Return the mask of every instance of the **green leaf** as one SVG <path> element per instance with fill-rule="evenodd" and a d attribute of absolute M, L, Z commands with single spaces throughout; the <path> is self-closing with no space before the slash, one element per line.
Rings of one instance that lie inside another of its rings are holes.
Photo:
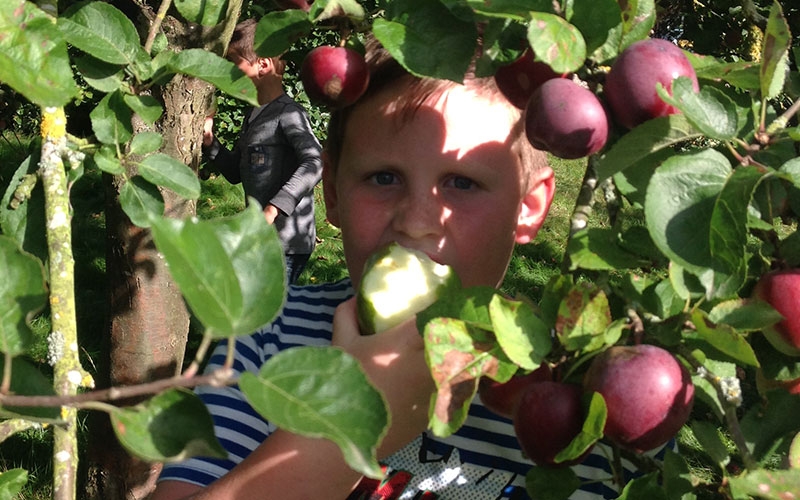
<path fill-rule="evenodd" d="M 603 396 L 597 392 L 593 392 L 588 396 L 589 402 L 581 432 L 571 441 L 567 447 L 559 452 L 554 458 L 555 463 L 559 463 L 576 459 L 580 457 L 595 445 L 604 435 L 603 431 L 607 420 L 607 408 Z"/>
<path fill-rule="evenodd" d="M 687 333 L 684 337 L 688 340 L 695 339 L 699 339 L 707 343 L 720 352 L 731 358 L 739 363 L 755 367 L 759 366 L 758 360 L 751 346 L 747 341 L 745 337 L 726 325 L 722 324 L 716 325 L 709 320 L 705 312 L 700 310 L 695 310 L 691 315 L 691 319 L 695 329 L 694 333 Z"/>
<path fill-rule="evenodd" d="M 530 11 L 545 12 L 553 12 L 553 3 L 547 0 L 493 0 L 490 2 L 483 0 L 463 0 L 475 13 L 490 16 L 495 16 L 523 21 L 528 19 Z M 461 4 L 461 0 L 455 0 L 449 3 Z"/>
<path fill-rule="evenodd" d="M 114 145 L 125 143 L 132 138 L 133 133 L 132 122 L 131 123 L 132 114 L 131 110 L 125 103 L 122 95 L 118 90 L 105 96 L 90 113 L 90 119 L 92 124 L 92 128 L 98 140 L 104 144 Z"/>
<path fill-rule="evenodd" d="M 103 144 L 91 158 L 95 165 L 102 171 L 114 175 L 119 175 L 124 174 L 125 170 L 119 159 L 116 156 L 116 148 Z"/>
<path fill-rule="evenodd" d="M 233 63 L 211 52 L 199 48 L 184 50 L 169 58 L 166 65 L 173 71 L 195 77 L 212 84 L 220 90 L 235 98 L 246 102 L 254 106 L 258 105 L 256 90 L 252 80 L 241 72 Z"/>
<path fill-rule="evenodd" d="M 703 86 L 699 93 L 695 92 L 690 79 L 686 77 L 679 77 L 672 82 L 672 95 L 658 82 L 657 87 L 657 92 L 664 101 L 680 110 L 691 124 L 702 133 L 711 138 L 721 140 L 731 140 L 736 138 L 739 130 L 738 121 L 738 114 L 734 102 L 721 91 L 711 86 Z"/>
<path fill-rule="evenodd" d="M 703 450 L 716 465 L 722 469 L 730 462 L 730 455 L 724 443 L 716 426 L 707 421 L 699 420 L 694 420 L 690 426 L 696 438 L 700 444 Z"/>
<path fill-rule="evenodd" d="M 572 467 L 559 468 L 539 467 L 532 467 L 526 475 L 525 479 L 526 489 L 533 499 L 542 500 L 566 500 L 581 486 L 582 482 Z"/>
<path fill-rule="evenodd" d="M 509 300 L 496 293 L 492 298 L 489 308 L 494 332 L 498 342 L 508 358 L 522 368 L 528 370 L 534 370 L 538 368 L 551 349 L 552 345 L 550 330 L 536 314 L 530 304 L 526 302 Z"/>
<path fill-rule="evenodd" d="M 638 500 L 642 499 L 655 500 L 668 500 L 666 493 L 658 481 L 658 471 L 637 477 L 626 483 L 623 490 L 617 500 Z"/>
<path fill-rule="evenodd" d="M 719 60 L 711 56 L 697 54 L 689 52 L 684 52 L 695 70 L 696 75 L 699 80 L 709 80 L 717 82 L 725 82 L 736 88 L 744 90 L 754 90 L 759 88 L 760 82 L 760 63 L 751 61 L 742 61 L 730 62 Z"/>
<path fill-rule="evenodd" d="M 731 283 L 738 289 L 745 282 L 747 275 L 748 211 L 755 191 L 759 184 L 767 175 L 761 167 L 753 166 L 739 166 L 729 176 L 715 203 L 710 223 L 709 243 L 712 260 L 722 265 L 725 272 L 738 279 L 738 285 Z"/>
<path fill-rule="evenodd" d="M 228 6 L 228 0 L 175 0 L 174 4 L 177 9 L 183 18 L 187 21 L 205 26 L 213 26 L 223 21 L 227 12 Z"/>
<path fill-rule="evenodd" d="M 548 64 L 556 73 L 568 73 L 576 71 L 584 64 L 586 57 L 586 44 L 582 34 L 577 28 L 562 18 L 554 14 L 539 12 L 532 12 L 528 28 L 528 41 L 537 58 Z"/>
<path fill-rule="evenodd" d="M 657 17 L 656 4 L 655 0 L 629 0 L 621 5 L 622 13 L 622 31 L 621 42 L 619 48 L 620 52 L 629 45 L 639 40 L 649 37 L 650 31 L 655 25 Z"/>
<path fill-rule="evenodd" d="M 412 74 L 450 80 L 461 83 L 472 59 L 477 41 L 477 30 L 474 22 L 467 22 L 457 18 L 453 13 L 438 1 L 422 0 L 397 0 L 387 6 L 385 17 L 375 19 L 372 29 L 375 36 L 396 60 Z"/>
<path fill-rule="evenodd" d="M 749 448 L 757 460 L 766 459 L 778 446 L 789 442 L 797 432 L 797 416 L 800 411 L 800 398 L 785 391 L 769 391 L 765 396 L 765 402 L 755 404 L 749 409 L 741 420 L 741 429 Z"/>
<path fill-rule="evenodd" d="M 135 176 L 125 183 L 120 190 L 119 198 L 122 209 L 130 219 L 132 223 L 140 227 L 150 227 L 154 218 L 163 215 L 165 206 L 163 198 L 157 187 L 140 176 Z"/>
<path fill-rule="evenodd" d="M 44 192 L 38 180 L 37 171 L 39 167 L 39 159 L 41 148 L 39 147 L 20 164 L 9 181 L 0 206 L 0 233 L 15 239 L 22 249 L 36 256 L 43 262 L 48 262 L 48 249 L 45 226 L 46 225 Z M 24 197 L 20 195 L 20 191 L 27 193 Z"/>
<path fill-rule="evenodd" d="M 477 328 L 492 330 L 492 323 L 489 306 L 493 297 L 497 292 L 493 287 L 468 287 L 451 291 L 445 296 L 441 297 L 427 308 L 417 314 L 417 326 L 419 331 L 424 331 L 426 323 L 438 317 L 457 318 Z"/>
<path fill-rule="evenodd" d="M 725 324 L 739 331 L 748 332 L 759 331 L 766 327 L 782 320 L 783 316 L 765 302 L 760 300 L 744 299 L 736 298 L 738 299 L 727 300 L 715 305 L 709 313 L 709 319 L 713 322 L 719 324 Z"/>
<path fill-rule="evenodd" d="M 47 302 L 48 295 L 46 290 L 43 264 L 37 258 L 22 251 L 14 240 L 4 235 L 0 235 L 0 274 L 3 278 L 0 282 L 0 339 L 2 343 L 1 352 L 12 356 L 16 356 L 25 353 L 32 344 L 34 339 L 29 322 L 38 311 L 42 310 Z"/>
<path fill-rule="evenodd" d="M 163 112 L 163 109 L 158 101 L 151 96 L 145 95 L 124 95 L 123 98 L 124 102 L 129 106 L 131 110 L 141 118 L 145 124 L 151 125 L 160 118 Z"/>
<path fill-rule="evenodd" d="M 615 0 L 595 0 L 588 2 L 573 2 L 573 12 L 569 20 L 582 34 L 585 40 L 587 54 L 591 54 L 606 43 L 610 36 L 610 32 L 621 23 L 621 12 L 619 3 Z"/>
<path fill-rule="evenodd" d="M 356 24 L 363 20 L 366 16 L 365 8 L 357 0 L 318 0 L 311 3 L 311 9 L 308 15 L 316 23 L 329 19 L 339 17 L 347 17 Z"/>
<path fill-rule="evenodd" d="M 305 436 L 329 439 L 339 446 L 349 467 L 369 477 L 378 478 L 384 476 L 376 459 L 376 449 L 388 428 L 390 416 L 383 396 L 369 382 L 357 360 L 340 349 L 329 347 L 295 347 L 276 354 L 263 365 L 258 375 L 248 372 L 242 374 L 239 385 L 251 405 L 266 419 L 278 427 Z"/>
<path fill-rule="evenodd" d="M 88 55 L 75 58 L 74 61 L 76 67 L 84 80 L 92 87 L 105 93 L 109 93 L 125 88 L 125 76 L 123 68 L 118 65 L 107 63 Z"/>
<path fill-rule="evenodd" d="M 6 0 L 0 3 L 0 54 L 0 80 L 27 98 L 31 102 L 40 106 L 65 106 L 79 91 L 73 77 L 66 45 L 60 33 L 56 28 L 55 19 L 41 10 L 32 2 L 20 0 Z"/>
<path fill-rule="evenodd" d="M 13 394 L 29 396 L 55 396 L 52 377 L 44 374 L 41 369 L 23 357 L 13 357 L 11 367 L 11 381 L 10 392 Z M 52 422 L 57 422 L 61 420 L 60 407 L 31 406 L 23 407 L 5 406 L 0 409 L 0 415 L 4 418 L 22 418 Z M 0 357 L 0 369 L 5 369 L 5 357 Z"/>
<path fill-rule="evenodd" d="M 428 322 L 423 333 L 425 341 L 425 357 L 437 388 L 430 407 L 429 426 L 434 435 L 441 437 L 448 436 L 460 428 L 466 418 L 470 404 L 476 393 L 480 377 L 489 370 L 495 359 L 492 346 L 488 345 L 479 349 L 466 323 L 459 319 L 439 317 Z"/>
<path fill-rule="evenodd" d="M 309 33 L 313 26 L 305 12 L 298 9 L 289 9 L 268 12 L 258 22 L 254 38 L 254 50 L 260 57 L 271 57 L 278 56 L 289 50 L 296 41 Z"/>
<path fill-rule="evenodd" d="M 682 114 L 677 114 L 650 120 L 638 126 L 625 134 L 604 154 L 599 159 L 596 166 L 599 181 L 603 180 L 634 165 L 652 154 L 668 148 L 681 142 L 699 137 L 703 134 L 694 128 Z"/>
<path fill-rule="evenodd" d="M 611 324 L 611 315 L 607 296 L 601 288 L 582 283 L 573 287 L 562 301 L 559 308 L 555 328 L 558 339 L 565 348 L 570 351 L 579 351 L 591 345 L 606 332 L 606 328 Z"/>
<path fill-rule="evenodd" d="M 571 272 L 577 269 L 600 270 L 629 269 L 639 268 L 648 263 L 629 252 L 619 246 L 619 235 L 614 229 L 606 228 L 587 228 L 576 233 L 568 240 L 567 249 Z"/>
<path fill-rule="evenodd" d="M 159 149 L 164 141 L 160 133 L 149 131 L 141 132 L 135 135 L 132 140 L 130 146 L 130 153 L 137 155 L 145 155 L 153 152 Z"/>
<path fill-rule="evenodd" d="M 734 295 L 741 284 L 741 276 L 730 276 L 729 272 L 735 271 L 713 257 L 711 244 L 712 232 L 720 229 L 711 225 L 717 201 L 731 173 L 730 162 L 720 153 L 713 150 L 704 150 L 697 153 L 675 156 L 665 161 L 652 177 L 646 194 L 645 215 L 648 229 L 655 244 L 668 258 L 699 277 L 709 297 L 725 297 Z"/>
<path fill-rule="evenodd" d="M 139 165 L 139 173 L 148 181 L 159 186 L 170 189 L 183 198 L 195 200 L 200 196 L 200 183 L 198 177 L 189 167 L 172 157 L 162 153 L 157 153 L 144 158 Z"/>
<path fill-rule="evenodd" d="M 110 418 L 115 434 L 123 446 L 134 455 L 147 461 L 156 462 L 170 462 L 181 461 L 194 456 L 202 456 L 214 458 L 227 458 L 227 453 L 215 437 L 212 418 L 203 402 L 193 392 L 180 388 L 171 388 L 134 407 L 116 408 L 110 411 Z"/>
<path fill-rule="evenodd" d="M 139 36 L 133 23 L 126 15 L 109 3 L 99 2 L 80 3 L 76 8 L 69 9 L 59 18 L 58 27 L 70 44 L 98 59 L 112 64 L 127 65 L 133 64 L 139 59 L 150 59 L 141 46 Z"/>
<path fill-rule="evenodd" d="M 246 209 L 235 216 L 205 220 L 178 220 L 163 218 L 154 222 L 152 227 L 155 244 L 168 263 L 172 275 L 193 312 L 211 335 L 218 338 L 249 334 L 273 320 L 283 303 L 285 296 L 285 268 L 283 250 L 274 227 L 266 222 L 257 202 L 251 200 Z"/>
<path fill-rule="evenodd" d="M 800 378 L 800 357 L 792 356 L 787 355 L 775 349 L 769 342 L 763 334 L 754 334 L 750 336 L 750 342 L 753 347 L 754 351 L 758 353 L 762 374 L 767 380 L 784 381 L 792 381 Z"/>
<path fill-rule="evenodd" d="M 18 496 L 28 480 L 28 473 L 26 470 L 19 468 L 15 468 L 9 469 L 0 474 L 0 498 L 7 500 L 18 498 Z"/>
<path fill-rule="evenodd" d="M 791 40 L 791 36 L 788 24 L 784 17 L 780 3 L 773 1 L 762 45 L 760 80 L 761 84 L 760 90 L 763 98 L 774 98 L 782 91 L 784 84 L 789 62 L 788 57 L 788 52 Z"/>
<path fill-rule="evenodd" d="M 664 488 L 669 499 L 680 499 L 687 500 L 697 498 L 691 493 L 694 489 L 693 480 L 688 463 L 681 455 L 673 451 L 668 447 L 664 449 L 664 463 L 663 476 Z"/>
<path fill-rule="evenodd" d="M 732 492 L 742 495 L 751 495 L 762 500 L 782 500 L 794 498 L 800 489 L 800 474 L 795 470 L 775 470 L 760 469 L 749 471 L 739 476 L 729 478 Z"/>

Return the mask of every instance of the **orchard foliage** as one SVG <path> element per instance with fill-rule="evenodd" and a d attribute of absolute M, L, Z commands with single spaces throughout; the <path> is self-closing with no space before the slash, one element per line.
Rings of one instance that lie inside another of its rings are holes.
<path fill-rule="evenodd" d="M 440 436 L 459 429 L 482 378 L 501 382 L 548 364 L 561 382 L 579 382 L 594 357 L 614 345 L 655 344 L 674 353 L 692 374 L 697 408 L 711 417 L 686 422 L 713 464 L 712 477 L 693 476 L 683 457 L 670 451 L 659 466 L 619 450 L 642 467 L 643 475 L 618 486 L 621 498 L 691 498 L 703 490 L 729 498 L 786 498 L 782 494 L 800 491 L 800 397 L 781 390 L 749 395 L 746 379 L 758 371 L 767 381 L 800 379 L 800 359 L 776 351 L 761 333 L 783 319 L 767 302 L 751 298 L 755 281 L 769 271 L 800 267 L 800 163 L 798 159 L 800 78 L 785 5 L 744 2 L 727 20 L 746 19 L 738 28 L 743 40 L 761 36 L 753 54 L 712 54 L 683 44 L 699 83 L 699 92 L 686 77 L 656 89 L 661 99 L 680 112 L 646 121 L 629 130 L 612 121 L 605 147 L 588 158 L 584 194 L 601 186 L 608 197 L 609 225 L 589 228 L 579 215 L 592 208 L 593 196 L 578 198 L 562 274 L 547 285 L 539 305 L 485 288 L 460 290 L 434 303 L 416 317 L 438 391 L 431 403 L 430 428 Z M 200 190 L 192 169 L 161 153 L 159 131 L 133 134 L 132 118 L 155 124 L 163 108 L 147 91 L 179 74 L 201 78 L 235 99 L 255 103 L 253 84 L 227 60 L 201 49 L 170 52 L 159 39 L 144 44 L 129 19 L 112 4 L 95 1 L 76 4 L 55 17 L 26 0 L 0 2 L 0 80 L 43 110 L 43 150 L 21 164 L 0 206 L 0 253 L 5 273 L 16 273 L 0 285 L 3 314 L 0 325 L 5 364 L 0 400 L 6 427 L 18 421 L 61 423 L 53 407 L 86 407 L 90 401 L 113 399 L 91 391 L 61 399 L 23 357 L 30 344 L 29 319 L 51 299 L 59 276 L 40 236 L 71 212 L 43 210 L 88 168 L 125 177 L 124 165 L 135 162 L 139 173 L 125 179 L 121 204 L 133 223 L 150 229 L 189 305 L 206 329 L 206 341 L 246 334 L 271 320 L 283 301 L 284 283 L 256 280 L 282 266 L 280 244 L 255 207 L 228 219 L 178 221 L 165 218 L 161 187 L 193 200 Z M 306 9 L 265 10 L 256 35 L 256 52 L 265 56 L 282 54 L 325 31 L 347 45 L 369 31 L 413 74 L 460 81 L 469 68 L 484 77 L 517 60 L 528 49 L 556 75 L 567 75 L 602 101 L 607 70 L 627 46 L 650 36 L 659 19 L 654 0 L 618 2 L 614 0 L 393 0 L 389 1 L 317 0 Z M 382 398 L 367 382 L 356 363 L 336 349 L 290 349 L 238 382 L 254 407 L 267 418 L 294 431 L 336 440 L 353 468 L 374 478 L 381 474 L 374 452 L 388 422 Z M 201 404 L 183 387 L 198 383 L 233 383 L 222 372 L 200 379 L 188 373 L 157 387 L 164 390 L 136 407 L 91 406 L 109 412 L 121 442 L 133 453 L 152 461 L 178 460 L 190 455 L 221 453 Z M 76 74 L 103 97 L 90 114 L 93 142 L 65 136 L 62 110 L 77 94 Z M 559 455 L 559 461 L 574 460 L 601 438 L 608 408 L 597 392 L 586 407 L 583 430 Z M 177 16 L 208 27 L 224 21 L 226 2 L 176 1 Z M 551 487 L 576 484 L 572 470 L 532 466 L 527 481 L 540 498 Z M 348 407 L 318 420 L 323 399 L 332 389 L 347 395 Z M 642 208 L 646 226 L 632 225 L 617 215 L 618 202 Z M 10 490 L 24 483 L 24 472 L 10 471 L 0 478 Z M 691 17 L 685 31 L 710 22 L 706 9 Z M 49 190 L 45 168 L 61 170 L 62 183 Z M 464 400 L 441 404 L 457 382 Z M 66 347 L 51 335 L 54 358 Z M 359 412 L 360 432 L 351 429 L 353 412 Z M 566 498 L 572 491 L 550 492 L 549 498 Z M 45 192 L 36 187 L 40 163 Z M 722 442 L 720 429 L 733 445 Z"/>

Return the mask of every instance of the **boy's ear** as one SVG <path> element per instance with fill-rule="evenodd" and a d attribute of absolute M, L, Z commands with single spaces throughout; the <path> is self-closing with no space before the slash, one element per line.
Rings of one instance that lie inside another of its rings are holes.
<path fill-rule="evenodd" d="M 339 227 L 338 202 L 338 198 L 335 186 L 335 170 L 327 151 L 323 150 L 321 156 L 323 165 L 322 180 L 323 195 L 326 208 L 326 218 L 334 226 Z"/>
<path fill-rule="evenodd" d="M 552 201 L 555 188 L 555 180 L 553 171 L 550 167 L 546 166 L 540 168 L 532 174 L 530 188 L 522 200 L 516 234 L 516 242 L 520 244 L 526 244 L 533 240 L 544 222 L 549 210 Z"/>
<path fill-rule="evenodd" d="M 256 63 L 258 70 L 259 76 L 269 73 L 272 69 L 272 62 L 269 58 L 261 57 L 256 58 Z"/>

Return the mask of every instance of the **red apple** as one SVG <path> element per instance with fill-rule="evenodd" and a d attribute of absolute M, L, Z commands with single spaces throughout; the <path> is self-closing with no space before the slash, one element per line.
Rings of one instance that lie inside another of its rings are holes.
<path fill-rule="evenodd" d="M 308 53 L 301 66 L 300 77 L 307 95 L 311 101 L 334 108 L 347 106 L 356 101 L 366 90 L 369 80 L 369 71 L 362 54 L 350 48 L 329 46 L 319 46 Z"/>
<path fill-rule="evenodd" d="M 502 383 L 493 380 L 487 377 L 482 377 L 480 381 L 478 390 L 481 401 L 486 408 L 501 416 L 511 419 L 513 415 L 513 411 L 525 390 L 530 384 L 539 382 L 552 380 L 552 373 L 550 367 L 543 363 L 539 368 L 527 374 L 521 375 L 516 375 L 506 382 Z"/>
<path fill-rule="evenodd" d="M 546 81 L 562 76 L 555 72 L 545 63 L 535 60 L 533 51 L 528 47 L 518 59 L 511 63 L 498 68 L 494 77 L 497 86 L 510 102 L 520 109 L 524 109 L 534 91 Z"/>
<path fill-rule="evenodd" d="M 513 423 L 516 435 L 522 450 L 528 458 L 538 465 L 559 467 L 573 465 L 582 461 L 590 451 L 589 449 L 579 458 L 555 464 L 554 458 L 562 450 L 581 432 L 584 419 L 582 400 L 583 391 L 579 385 L 552 381 L 530 383 L 522 396 L 513 414 Z"/>
<path fill-rule="evenodd" d="M 613 117 L 618 123 L 627 128 L 632 128 L 650 119 L 677 113 L 677 109 L 663 101 L 656 91 L 656 83 L 660 83 L 671 93 L 672 81 L 681 76 L 691 78 L 695 92 L 699 90 L 697 78 L 693 67 L 681 49 L 671 42 L 660 39 L 645 39 L 632 44 L 623 51 L 612 65 L 605 82 L 604 94 L 611 108 Z"/>
<path fill-rule="evenodd" d="M 528 139 L 534 147 L 549 152 L 558 157 L 568 159 L 580 158 L 597 152 L 604 146 L 608 138 L 608 118 L 603 106 L 594 93 L 571 80 L 558 78 L 546 81 L 532 95 L 526 109 L 526 132 Z"/>
<path fill-rule="evenodd" d="M 604 435 L 612 442 L 623 448 L 639 453 L 653 449 L 669 441 L 687 421 L 692 410 L 694 390 L 688 371 L 671 353 L 657 346 L 643 344 L 634 346 L 613 346 L 594 358 L 584 378 L 584 390 L 598 392 L 604 397 L 608 412 Z"/>
<path fill-rule="evenodd" d="M 310 4 L 312 4 L 313 0 L 310 1 L 306 0 L 274 0 L 277 7 L 281 10 L 286 10 L 297 9 L 302 10 L 306 12 L 310 12 Z"/>
<path fill-rule="evenodd" d="M 767 302 L 783 316 L 783 320 L 763 330 L 764 335 L 776 349 L 790 356 L 800 356 L 800 269 L 778 270 L 763 275 L 756 284 L 753 293 L 756 297 Z"/>

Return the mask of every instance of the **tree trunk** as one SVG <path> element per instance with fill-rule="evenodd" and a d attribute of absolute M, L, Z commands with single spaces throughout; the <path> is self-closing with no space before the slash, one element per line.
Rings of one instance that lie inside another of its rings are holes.
<path fill-rule="evenodd" d="M 134 385 L 172 376 L 181 372 L 188 335 L 190 315 L 181 294 L 153 243 L 151 231 L 133 225 L 121 209 L 118 199 L 122 178 L 106 177 L 106 225 L 107 231 L 106 270 L 109 282 L 108 379 L 97 382 L 109 386 Z M 86 492 L 86 499 L 120 500 L 143 499 L 151 493 L 160 469 L 160 464 L 150 464 L 129 455 L 119 444 L 106 416 L 92 414 Z M 162 134 L 164 141 L 161 151 L 183 162 L 196 172 L 200 163 L 203 122 L 211 107 L 215 88 L 206 82 L 177 74 L 167 85 L 153 88 L 153 96 L 162 102 L 165 112 L 153 128 Z M 228 21 L 215 27 L 199 29 L 167 15 L 160 30 L 166 34 L 170 48 L 181 50 L 194 47 L 202 47 L 220 54 L 227 45 L 241 8 L 241 0 L 234 0 L 229 3 Z M 195 202 L 182 199 L 170 191 L 162 190 L 166 217 L 183 218 L 197 214 Z M 136 20 L 144 39 L 155 17 L 154 11 L 148 11 Z M 135 133 L 144 130 L 144 124 L 134 123 Z M 137 173 L 127 166 L 129 178 Z"/>

